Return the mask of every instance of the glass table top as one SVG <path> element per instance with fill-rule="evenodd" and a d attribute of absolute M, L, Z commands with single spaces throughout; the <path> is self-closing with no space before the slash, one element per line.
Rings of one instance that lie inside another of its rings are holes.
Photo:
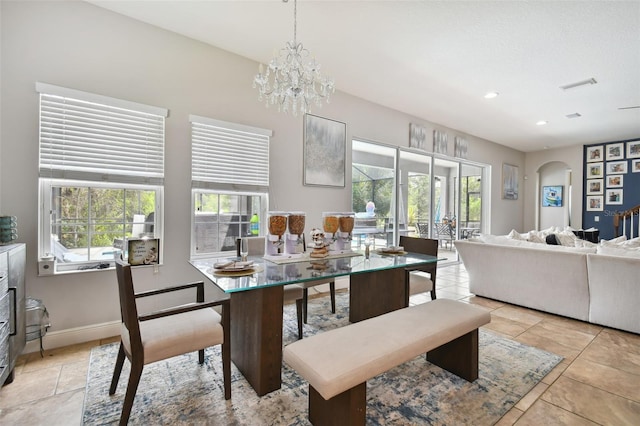
<path fill-rule="evenodd" d="M 213 267 L 219 262 L 237 260 L 236 257 L 223 258 L 217 257 L 213 258 L 191 259 L 190 263 L 224 292 L 229 293 L 273 286 L 278 286 L 326 278 L 331 278 L 355 274 L 395 268 L 418 269 L 422 266 L 434 263 L 441 259 L 433 256 L 415 253 L 408 253 L 401 255 L 388 255 L 372 252 L 367 260 L 362 253 L 355 253 L 351 256 L 325 259 L 308 259 L 282 264 L 275 263 L 258 256 L 249 256 L 248 260 L 253 261 L 253 268 L 247 271 L 229 272 L 220 272 Z"/>

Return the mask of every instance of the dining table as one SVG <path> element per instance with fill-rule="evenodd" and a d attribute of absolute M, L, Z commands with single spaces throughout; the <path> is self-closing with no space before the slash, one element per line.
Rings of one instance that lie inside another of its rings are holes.
<path fill-rule="evenodd" d="M 249 256 L 250 268 L 235 270 L 221 270 L 220 266 L 238 260 L 235 256 L 227 258 L 213 257 L 193 259 L 189 261 L 200 273 L 230 297 L 231 323 L 231 356 L 234 364 L 260 396 L 279 389 L 281 385 L 283 330 L 283 286 L 323 278 L 335 278 L 349 275 L 349 321 L 353 323 L 409 306 L 409 271 L 419 270 L 431 273 L 437 268 L 438 257 L 410 252 L 386 253 L 372 250 L 368 257 L 358 251 L 342 253 L 319 259 L 310 258 L 307 254 L 288 256 Z"/>

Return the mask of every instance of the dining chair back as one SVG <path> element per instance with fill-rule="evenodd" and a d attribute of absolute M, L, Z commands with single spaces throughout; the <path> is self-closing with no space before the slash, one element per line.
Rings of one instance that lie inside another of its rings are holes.
<path fill-rule="evenodd" d="M 430 292 L 432 301 L 436 299 L 436 278 L 437 268 L 433 268 L 430 273 L 422 271 L 411 271 L 409 275 L 409 295 Z M 415 238 L 417 237 L 400 236 L 400 245 L 408 252 L 420 253 L 437 257 L 438 255 L 439 242 L 435 239 Z"/>

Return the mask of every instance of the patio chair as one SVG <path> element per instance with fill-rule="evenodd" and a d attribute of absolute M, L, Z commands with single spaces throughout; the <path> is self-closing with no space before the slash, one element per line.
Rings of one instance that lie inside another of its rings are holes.
<path fill-rule="evenodd" d="M 434 229 L 434 238 L 438 240 L 441 246 L 447 249 L 451 249 L 453 245 L 453 241 L 455 240 L 454 231 L 453 227 L 448 223 L 436 223 Z"/>

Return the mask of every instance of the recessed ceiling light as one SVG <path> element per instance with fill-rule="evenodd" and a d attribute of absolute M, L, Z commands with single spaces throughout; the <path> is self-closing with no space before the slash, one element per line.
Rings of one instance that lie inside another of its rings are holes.
<path fill-rule="evenodd" d="M 548 122 L 549 121 L 541 120 L 537 122 L 536 125 L 541 126 L 546 125 Z"/>
<path fill-rule="evenodd" d="M 495 98 L 500 94 L 497 92 L 489 92 L 484 95 L 484 97 L 487 99 L 491 99 Z"/>

